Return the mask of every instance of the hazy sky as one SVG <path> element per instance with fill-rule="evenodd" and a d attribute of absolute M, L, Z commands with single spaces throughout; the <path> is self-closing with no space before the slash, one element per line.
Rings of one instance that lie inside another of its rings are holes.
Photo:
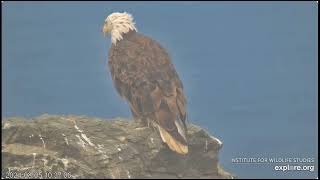
<path fill-rule="evenodd" d="M 224 141 L 224 146 L 219 155 L 223 167 L 241 177 L 253 178 L 258 177 L 303 177 L 316 178 L 318 170 L 316 163 L 316 172 L 275 172 L 272 165 L 242 165 L 230 163 L 232 158 L 243 157 L 312 157 L 318 159 L 317 118 L 318 78 L 318 7 L 316 2 L 158 2 L 25 2 L 5 2 L 2 6 L 2 97 L 3 117 L 14 116 L 34 117 L 44 113 L 55 114 L 73 114 L 93 116 L 102 118 L 131 117 L 128 106 L 117 94 L 113 86 L 107 66 L 107 56 L 111 38 L 104 38 L 101 31 L 105 17 L 115 11 L 127 11 L 134 16 L 139 32 L 149 36 L 161 43 L 168 51 L 183 83 L 188 101 L 189 121 L 207 129 L 210 133 Z"/>

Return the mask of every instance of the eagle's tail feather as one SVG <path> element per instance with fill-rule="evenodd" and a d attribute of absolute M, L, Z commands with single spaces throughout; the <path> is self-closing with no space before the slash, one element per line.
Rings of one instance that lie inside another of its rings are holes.
<path fill-rule="evenodd" d="M 158 125 L 158 130 L 159 128 L 160 135 L 164 143 L 165 142 L 167 144 L 170 149 L 180 154 L 187 154 L 188 152 L 188 146 L 180 143 L 180 142 L 176 140 L 164 129 Z"/>

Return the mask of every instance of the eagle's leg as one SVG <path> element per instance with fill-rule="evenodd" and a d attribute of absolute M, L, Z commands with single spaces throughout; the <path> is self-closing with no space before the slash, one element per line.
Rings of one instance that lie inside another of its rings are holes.
<path fill-rule="evenodd" d="M 130 109 L 133 116 L 134 121 L 138 123 L 143 127 L 149 126 L 148 125 L 148 123 L 146 119 L 140 116 L 136 113 L 135 112 L 131 107 Z"/>

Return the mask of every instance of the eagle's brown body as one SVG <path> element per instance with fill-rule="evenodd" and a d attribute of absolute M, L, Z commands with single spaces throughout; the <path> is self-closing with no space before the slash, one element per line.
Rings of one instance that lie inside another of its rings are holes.
<path fill-rule="evenodd" d="M 135 31 L 130 31 L 123 35 L 123 39 L 118 41 L 116 45 L 112 44 L 109 53 L 109 66 L 114 84 L 119 94 L 128 101 L 133 115 L 136 120 L 140 120 L 147 124 L 151 123 L 158 126 L 161 136 L 171 149 L 179 153 L 183 154 L 187 153 L 188 149 L 182 149 L 181 145 L 187 148 L 186 130 L 186 99 L 183 92 L 183 86 L 173 65 L 167 52 L 155 41 Z"/>

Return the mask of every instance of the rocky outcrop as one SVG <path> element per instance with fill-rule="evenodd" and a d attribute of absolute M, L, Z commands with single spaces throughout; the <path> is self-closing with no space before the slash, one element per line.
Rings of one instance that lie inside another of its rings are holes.
<path fill-rule="evenodd" d="M 222 146 L 221 141 L 211 136 L 204 130 L 194 125 L 188 125 L 189 153 L 186 155 L 180 155 L 173 152 L 163 143 L 157 131 L 151 127 L 143 127 L 139 124 L 133 121 L 121 118 L 106 120 L 91 117 L 70 115 L 66 116 L 42 115 L 42 116 L 30 119 L 20 118 L 8 118 L 2 121 L 2 177 L 5 178 L 232 178 L 232 175 L 224 171 L 218 163 L 218 152 Z"/>

